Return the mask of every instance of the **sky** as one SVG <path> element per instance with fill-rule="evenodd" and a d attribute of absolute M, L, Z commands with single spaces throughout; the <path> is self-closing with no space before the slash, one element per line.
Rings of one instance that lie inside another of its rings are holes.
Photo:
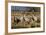
<path fill-rule="evenodd" d="M 27 11 L 30 12 L 34 12 L 32 11 L 36 12 L 40 12 L 40 7 L 30 7 L 18 6 L 11 6 L 11 11 L 20 11 L 24 12 L 22 11 L 27 12 Z"/>

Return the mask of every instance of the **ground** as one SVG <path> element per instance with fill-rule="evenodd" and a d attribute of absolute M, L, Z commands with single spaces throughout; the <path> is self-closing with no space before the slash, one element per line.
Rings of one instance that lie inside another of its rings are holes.
<path fill-rule="evenodd" d="M 11 15 L 11 24 L 12 22 L 11 27 L 12 29 L 16 28 L 14 29 L 19 28 L 33 28 L 40 27 L 40 12 L 30 12 L 22 13 L 12 12 Z M 33 15 L 37 16 L 35 17 L 39 16 L 39 18 L 36 22 L 34 19 L 33 23 L 31 19 L 30 22 L 24 21 L 21 22 L 20 20 L 17 24 L 17 21 L 14 21 L 17 15 L 19 17 L 20 16 L 24 16 L 25 14 L 28 18 L 29 17 Z M 14 17 L 15 17 L 15 18 L 14 19 Z"/>

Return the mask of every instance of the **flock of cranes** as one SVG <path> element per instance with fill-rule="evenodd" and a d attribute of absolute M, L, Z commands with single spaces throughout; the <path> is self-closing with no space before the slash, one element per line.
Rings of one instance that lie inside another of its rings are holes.
<path fill-rule="evenodd" d="M 36 15 L 28 16 L 24 16 L 26 15 L 22 16 L 18 16 L 20 17 L 16 16 L 14 18 L 14 22 L 18 22 L 17 23 L 21 22 L 21 23 L 25 22 L 25 21 L 29 23 L 30 22 L 34 22 L 32 21 L 39 22 L 40 22 L 40 16 L 34 16 Z"/>

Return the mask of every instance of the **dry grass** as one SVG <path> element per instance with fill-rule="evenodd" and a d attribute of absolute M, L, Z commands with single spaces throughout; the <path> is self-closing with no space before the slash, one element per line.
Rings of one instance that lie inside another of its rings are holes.
<path fill-rule="evenodd" d="M 25 15 L 29 17 L 30 16 L 35 15 L 40 16 L 40 12 L 30 12 L 22 13 L 18 13 L 12 12 L 11 15 L 12 19 L 11 20 L 12 26 L 11 24 L 13 30 L 15 27 L 15 29 L 18 28 L 33 28 L 40 27 L 40 22 L 32 21 L 34 22 L 25 22 L 27 21 L 20 22 L 18 23 L 14 22 L 14 16 L 21 16 Z"/>

